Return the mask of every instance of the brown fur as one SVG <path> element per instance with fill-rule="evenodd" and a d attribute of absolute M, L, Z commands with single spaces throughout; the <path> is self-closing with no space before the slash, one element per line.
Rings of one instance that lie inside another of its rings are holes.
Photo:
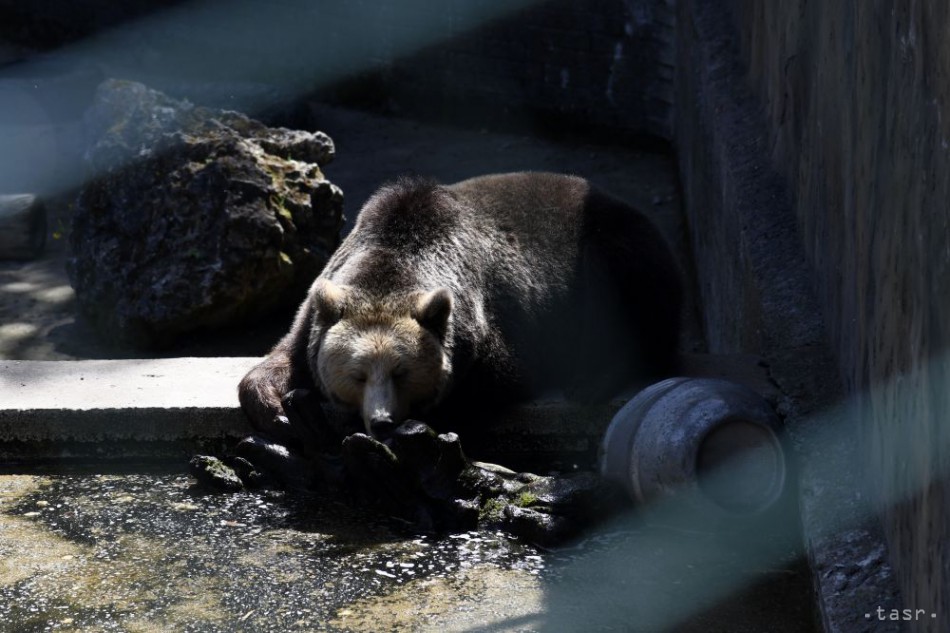
<path fill-rule="evenodd" d="M 341 319 L 327 329 L 316 353 L 315 372 L 329 397 L 338 403 L 360 412 L 369 433 L 369 421 L 375 416 L 389 416 L 397 420 L 405 419 L 411 411 L 417 411 L 439 401 L 451 371 L 451 362 L 442 348 L 437 333 L 427 330 L 412 316 L 430 305 L 433 298 L 431 292 L 417 297 L 403 298 L 387 298 L 381 301 L 351 302 Z M 332 292 L 339 298 L 347 292 L 336 287 Z"/>
<path fill-rule="evenodd" d="M 443 418 L 531 396 L 545 389 L 560 388 L 585 401 L 608 397 L 637 377 L 668 374 L 675 366 L 681 287 L 677 265 L 659 232 L 641 213 L 573 176 L 528 172 L 480 177 L 447 186 L 409 179 L 384 186 L 363 206 L 354 228 L 315 282 L 292 327 L 267 358 L 240 383 L 241 403 L 256 428 L 267 432 L 280 408 L 280 397 L 296 387 L 317 388 L 328 397 L 360 410 L 367 425 L 378 407 L 373 402 L 389 402 L 394 422 L 438 409 Z"/>

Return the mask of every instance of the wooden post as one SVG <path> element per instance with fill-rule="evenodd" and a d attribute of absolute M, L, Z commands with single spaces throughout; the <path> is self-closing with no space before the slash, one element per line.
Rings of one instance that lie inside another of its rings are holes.
<path fill-rule="evenodd" d="M 10 195 L 0 195 L 0 259 L 10 259 L 23 260 L 36 258 L 42 254 L 45 247 L 47 230 L 46 211 L 40 199 L 31 194 L 14 194 Z"/>

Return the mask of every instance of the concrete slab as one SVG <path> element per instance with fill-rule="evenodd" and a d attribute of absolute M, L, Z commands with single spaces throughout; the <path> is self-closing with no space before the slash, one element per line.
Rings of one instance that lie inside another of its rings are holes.
<path fill-rule="evenodd" d="M 45 452 L 61 456 L 60 442 L 101 445 L 123 441 L 127 444 L 112 451 L 114 456 L 147 454 L 147 448 L 130 444 L 215 440 L 233 440 L 252 432 L 237 402 L 237 382 L 259 359 L 254 357 L 68 361 L 0 361 L 0 442 L 28 443 L 30 458 L 41 457 Z M 568 466 L 594 463 L 604 431 L 615 413 L 638 389 L 632 389 L 628 395 L 603 405 L 582 406 L 554 398 L 535 401 L 499 413 L 481 433 L 464 439 L 465 450 L 475 458 L 495 460 L 520 469 L 539 465 Z M 758 357 L 747 355 L 716 356 L 690 355 L 684 359 L 685 375 L 727 378 L 745 384 L 775 404 L 779 394 Z M 15 448 L 1 451 L 6 459 L 16 459 Z M 329 415 L 344 414 L 328 408 Z M 44 452 L 43 443 L 50 444 L 50 450 Z"/>
<path fill-rule="evenodd" d="M 131 360 L 47 361 L 0 361 L 0 441 L 30 441 L 63 440 L 78 441 L 127 440 L 151 441 L 240 435 L 250 430 L 239 408 L 237 390 L 238 381 L 259 358 L 186 358 Z"/>
<path fill-rule="evenodd" d="M 260 358 L 185 358 L 130 360 L 42 361 L 0 361 L 0 387 L 5 409 L 36 410 L 67 409 L 80 410 L 123 408 L 131 409 L 166 408 L 216 408 L 237 406 L 237 384 L 241 378 Z"/>

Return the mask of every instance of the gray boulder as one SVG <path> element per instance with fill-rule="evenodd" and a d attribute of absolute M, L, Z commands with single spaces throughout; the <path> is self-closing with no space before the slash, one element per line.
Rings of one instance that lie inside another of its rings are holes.
<path fill-rule="evenodd" d="M 333 158 L 334 144 L 326 134 L 270 128 L 239 113 L 197 107 L 132 82 L 109 80 L 100 85 L 85 121 L 90 144 L 84 159 L 90 174 L 79 196 L 70 233 L 71 256 L 67 266 L 81 312 L 102 331 L 129 344 L 145 347 L 168 345 L 185 332 L 237 324 L 257 318 L 281 304 L 297 301 L 337 246 L 342 222 L 342 191 L 326 179 L 320 169 Z"/>

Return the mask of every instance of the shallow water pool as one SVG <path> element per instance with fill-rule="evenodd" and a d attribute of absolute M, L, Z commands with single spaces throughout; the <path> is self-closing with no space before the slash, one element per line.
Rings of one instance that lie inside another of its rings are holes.
<path fill-rule="evenodd" d="M 575 546 L 547 553 L 497 531 L 438 536 L 413 533 L 406 525 L 330 499 L 268 490 L 227 494 L 204 492 L 175 464 L 131 471 L 78 468 L 0 474 L 0 629 L 19 631 L 270 631 L 349 630 L 372 631 L 588 630 L 803 631 L 811 621 L 810 605 L 801 600 L 809 578 L 790 537 L 768 562 L 750 557 L 739 540 L 724 542 L 721 535 L 629 521 L 606 526 Z"/>

